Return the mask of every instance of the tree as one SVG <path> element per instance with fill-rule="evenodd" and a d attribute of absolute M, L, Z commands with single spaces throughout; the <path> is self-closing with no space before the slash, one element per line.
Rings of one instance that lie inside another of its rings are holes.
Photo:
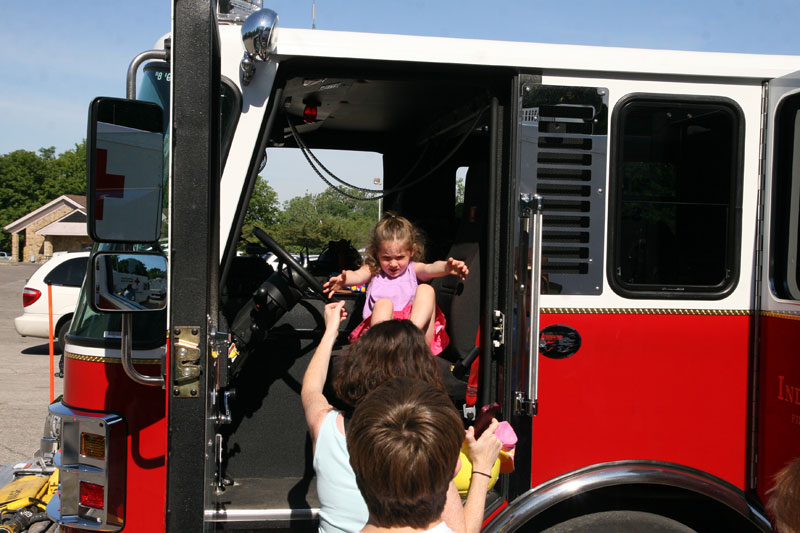
<path fill-rule="evenodd" d="M 55 147 L 41 148 L 38 155 L 32 151 L 19 150 L 0 156 L 0 227 L 8 224 L 63 194 L 86 194 L 86 180 L 85 141 L 55 158 Z M 11 234 L 3 232 L 0 236 L 0 248 L 8 250 L 11 240 Z"/>
<path fill-rule="evenodd" d="M 55 154 L 56 150 L 54 146 L 51 146 L 47 148 L 43 147 L 39 149 L 39 155 L 42 159 L 47 160 L 55 160 Z"/>
<path fill-rule="evenodd" d="M 308 194 L 290 199 L 284 203 L 279 222 L 272 231 L 274 238 L 288 249 L 297 252 L 307 250 L 313 252 L 321 251 L 330 241 L 349 240 L 357 248 L 363 247 L 367 242 L 371 230 L 377 219 L 377 201 L 360 201 L 349 198 L 332 189 L 328 189 L 320 194 Z M 348 188 L 347 193 L 353 196 L 364 197 L 364 193 Z"/>
<path fill-rule="evenodd" d="M 464 198 L 465 192 L 465 182 L 463 177 L 457 177 L 456 180 L 455 207 L 455 211 L 456 219 L 460 219 L 462 215 L 463 211 Z"/>
<path fill-rule="evenodd" d="M 52 163 L 54 170 L 52 177 L 52 181 L 46 192 L 47 196 L 51 199 L 55 198 L 63 194 L 85 194 L 87 181 L 86 159 L 86 143 L 83 141 L 73 148 L 62 153 Z"/>
<path fill-rule="evenodd" d="M 249 243 L 254 243 L 258 241 L 253 235 L 253 227 L 259 227 L 269 233 L 273 233 L 273 228 L 277 223 L 280 217 L 280 206 L 277 194 L 273 188 L 268 184 L 268 181 L 258 176 L 245 217 L 242 230 L 242 240 L 240 248 L 242 249 Z"/>
<path fill-rule="evenodd" d="M 280 212 L 280 206 L 277 194 L 273 188 L 269 185 L 268 181 L 259 176 L 255 185 L 244 221 L 245 225 L 268 227 L 273 226 L 278 220 Z"/>

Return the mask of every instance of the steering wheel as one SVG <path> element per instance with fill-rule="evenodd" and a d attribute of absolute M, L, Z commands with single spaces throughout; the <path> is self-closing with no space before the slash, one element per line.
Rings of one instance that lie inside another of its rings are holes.
<path fill-rule="evenodd" d="M 308 285 L 311 291 L 322 298 L 327 300 L 322 284 L 305 268 L 298 263 L 285 249 L 260 228 L 254 226 L 253 233 L 266 247 L 269 250 L 278 256 L 279 260 L 297 273 Z"/>

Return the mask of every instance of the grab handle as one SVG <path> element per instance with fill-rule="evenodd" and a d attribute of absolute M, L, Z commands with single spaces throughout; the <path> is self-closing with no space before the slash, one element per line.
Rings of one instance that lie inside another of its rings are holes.
<path fill-rule="evenodd" d="M 542 212 L 542 196 L 523 193 L 520 197 L 520 240 L 527 235 L 527 249 L 520 251 L 518 275 L 524 280 L 519 292 L 520 302 L 519 309 L 525 310 L 528 320 L 525 336 L 525 367 L 527 371 L 519 388 L 515 393 L 515 412 L 520 415 L 535 416 L 538 410 L 538 374 L 539 352 L 539 323 L 541 276 Z M 530 278 L 523 278 L 524 274 L 530 272 Z M 530 268 L 528 264 L 528 254 L 530 254 Z"/>

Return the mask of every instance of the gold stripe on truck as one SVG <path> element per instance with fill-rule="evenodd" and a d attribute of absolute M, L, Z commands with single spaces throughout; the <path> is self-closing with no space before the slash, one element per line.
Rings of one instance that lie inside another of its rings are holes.
<path fill-rule="evenodd" d="M 104 356 L 93 356 L 76 354 L 71 352 L 66 352 L 64 357 L 71 359 L 80 361 L 102 363 L 106 363 L 121 364 L 121 358 L 117 356 L 108 357 Z M 160 365 L 160 359 L 156 358 L 147 358 L 145 359 L 141 358 L 137 359 L 135 358 L 132 360 L 133 364 L 148 365 L 146 364 L 155 365 Z"/>
<path fill-rule="evenodd" d="M 800 320 L 800 312 L 782 311 L 783 312 L 766 311 L 762 311 L 760 316 L 774 318 L 779 318 L 791 320 Z"/>

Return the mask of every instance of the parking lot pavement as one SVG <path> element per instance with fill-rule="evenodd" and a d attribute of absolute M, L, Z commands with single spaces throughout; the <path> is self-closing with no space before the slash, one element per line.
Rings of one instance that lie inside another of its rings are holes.
<path fill-rule="evenodd" d="M 49 344 L 46 339 L 21 337 L 14 328 L 13 319 L 22 313 L 22 291 L 26 281 L 40 265 L 25 263 L 10 263 L 3 261 L 0 265 L 0 302 L 5 302 L 0 308 L 0 465 L 30 460 L 34 452 L 39 447 L 50 397 L 49 388 Z M 55 378 L 55 398 L 62 393 L 62 379 Z M 55 362 L 57 368 L 60 351 L 56 345 Z"/>

